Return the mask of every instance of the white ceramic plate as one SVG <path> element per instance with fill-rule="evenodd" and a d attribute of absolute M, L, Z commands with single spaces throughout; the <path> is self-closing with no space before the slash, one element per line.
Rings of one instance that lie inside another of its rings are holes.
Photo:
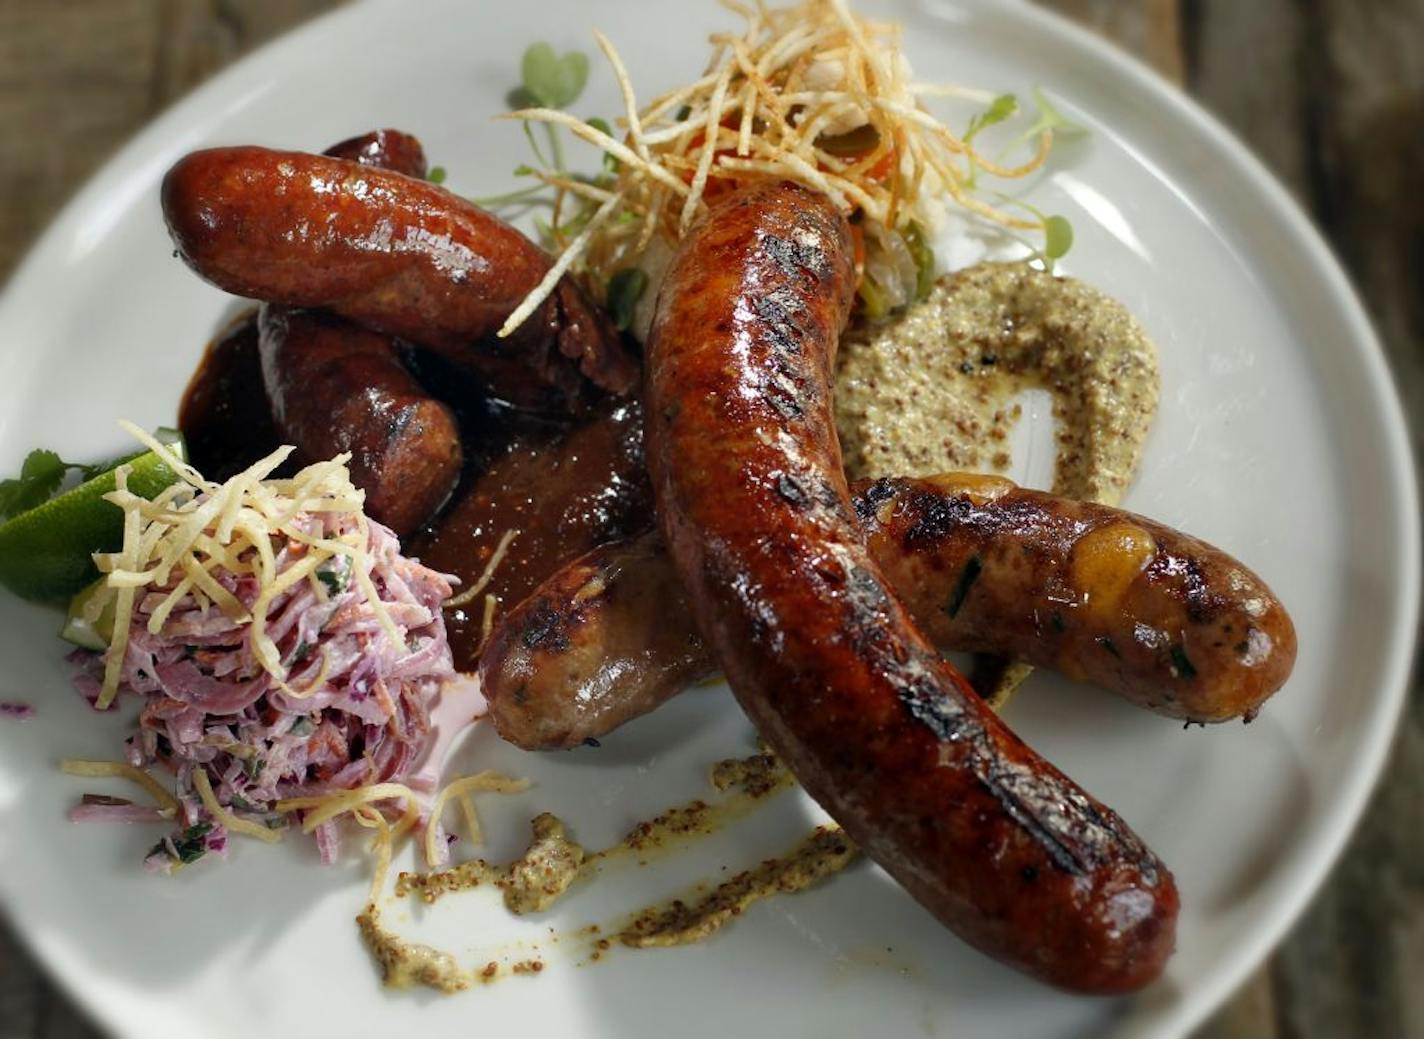
<path fill-rule="evenodd" d="M 686 854 L 612 875 L 539 920 L 512 921 L 486 891 L 449 900 L 430 916 L 395 906 L 387 919 L 479 962 L 540 953 L 548 969 L 451 998 L 382 992 L 352 923 L 367 875 L 358 857 L 326 871 L 301 839 L 276 849 L 239 842 L 229 861 L 160 880 L 137 870 L 153 831 L 70 826 L 63 815 L 85 784 L 56 774 L 59 756 L 114 756 L 123 726 L 92 715 L 70 691 L 54 614 L 0 599 L 0 697 L 36 701 L 37 719 L 0 725 L 0 892 L 16 924 L 45 963 L 101 1023 L 126 1036 L 446 1034 L 682 1035 L 1073 1035 L 1182 1033 L 1214 1008 L 1283 933 L 1341 848 L 1378 772 L 1401 703 L 1418 602 L 1415 495 L 1398 406 L 1372 332 L 1337 266 L 1298 211 L 1244 150 L 1189 102 L 1098 41 L 1026 5 L 979 0 L 893 3 L 919 76 L 1018 91 L 1043 83 L 1094 131 L 1090 142 L 1067 148 L 1034 201 L 1073 218 L 1079 237 L 1070 268 L 1128 303 L 1161 344 L 1164 397 L 1130 507 L 1209 539 L 1257 568 L 1294 612 L 1302 645 L 1295 677 L 1255 724 L 1190 730 L 1041 673 L 1010 708 L 1010 720 L 1026 738 L 1123 814 L 1175 869 L 1183 899 L 1179 949 L 1165 978 L 1135 999 L 1080 999 L 1050 991 L 976 955 L 933 922 L 876 869 L 863 865 L 809 893 L 765 902 L 712 942 L 682 950 L 616 953 L 594 965 L 569 933 L 790 845 L 813 813 L 792 795 Z M 121 415 L 151 426 L 172 420 L 181 386 L 229 302 L 174 260 L 156 206 L 159 176 L 175 158 L 201 144 L 251 142 L 314 149 L 376 125 L 416 131 L 461 192 L 505 190 L 525 148 L 518 128 L 488 121 L 515 80 L 522 48 L 536 39 L 589 50 L 595 25 L 617 41 L 645 95 L 686 79 L 705 59 L 704 33 L 732 20 L 706 2 L 360 4 L 317 22 L 239 64 L 158 120 L 92 180 L 40 243 L 0 301 L 0 470 L 13 471 L 33 445 L 88 459 L 122 446 L 112 422 Z M 535 780 L 532 793 L 484 808 L 494 857 L 516 853 L 534 810 L 559 812 L 590 847 L 615 840 L 631 821 L 704 791 L 704 766 L 749 745 L 750 730 L 724 692 L 690 695 L 591 750 L 557 756 L 522 756 L 480 730 L 458 751 L 453 768 L 497 767 Z M 580 113 L 616 111 L 612 79 L 598 61 Z"/>

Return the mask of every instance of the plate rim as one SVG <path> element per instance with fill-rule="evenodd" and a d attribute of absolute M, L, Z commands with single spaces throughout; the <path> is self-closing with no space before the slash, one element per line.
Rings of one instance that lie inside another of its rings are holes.
<path fill-rule="evenodd" d="M 1149 102 L 1166 106 L 1220 149 L 1270 207 L 1269 217 L 1306 248 L 1306 263 L 1322 276 L 1362 355 L 1372 399 L 1380 405 L 1380 424 L 1388 456 L 1383 466 L 1400 496 L 1397 517 L 1403 532 L 1399 573 L 1405 574 L 1394 593 L 1392 653 L 1383 671 L 1381 718 L 1367 734 L 1362 764 L 1348 775 L 1348 787 L 1324 817 L 1324 834 L 1298 881 L 1257 930 L 1253 940 L 1228 952 L 1229 966 L 1205 977 L 1201 986 L 1177 999 L 1176 1021 L 1167 1010 L 1161 1024 L 1176 1034 L 1190 1033 L 1227 1000 L 1280 943 L 1320 891 L 1360 825 L 1388 761 L 1401 724 L 1414 671 L 1424 581 L 1420 574 L 1424 535 L 1420 517 L 1421 493 L 1408 422 L 1384 344 L 1350 275 L 1309 213 L 1230 125 L 1133 54 L 1062 15 L 1027 0 L 1012 0 L 1013 13 L 1068 41 L 1149 95 Z"/>
<path fill-rule="evenodd" d="M 1393 622 L 1389 657 L 1380 668 L 1378 718 L 1365 733 L 1357 764 L 1321 821 L 1319 834 L 1298 879 L 1261 920 L 1252 938 L 1223 955 L 1227 965 L 1203 976 L 1199 984 L 1147 1013 L 1147 1021 L 1166 1034 L 1185 1034 L 1200 1025 L 1278 945 L 1317 894 L 1357 830 L 1386 765 L 1408 701 L 1421 608 L 1421 497 L 1409 426 L 1385 347 L 1353 282 L 1313 219 L 1233 129 L 1184 91 L 1130 53 L 1062 15 L 1026 0 L 953 0 L 958 4 L 990 15 L 1022 20 L 1140 91 L 1147 106 L 1164 108 L 1217 149 L 1269 209 L 1262 215 L 1302 248 L 1302 263 L 1323 284 L 1363 363 L 1364 384 L 1377 408 L 1384 451 L 1381 467 L 1400 499 L 1395 515 L 1403 533 L 1398 581 L 1389 604 Z M 72 236 L 81 217 L 110 182 L 124 186 L 146 172 L 145 167 L 185 147 L 183 137 L 171 128 L 193 120 L 190 113 L 210 104 L 283 51 L 296 50 L 339 21 L 367 16 L 369 10 L 389 5 L 367 0 L 323 13 L 262 44 L 167 106 L 117 149 L 85 179 L 24 254 L 0 290 L 0 328 L 13 319 L 21 295 Z M 112 1015 L 61 967 L 52 949 L 19 925 L 8 906 L 0 904 L 15 940 L 90 1022 L 122 1032 L 128 1019 Z M 914 0 L 913 5 L 935 17 L 931 0 Z M 156 142 L 171 136 L 167 149 Z"/>

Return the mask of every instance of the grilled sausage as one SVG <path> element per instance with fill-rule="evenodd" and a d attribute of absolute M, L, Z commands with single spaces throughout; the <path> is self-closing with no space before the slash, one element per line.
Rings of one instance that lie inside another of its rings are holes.
<path fill-rule="evenodd" d="M 449 408 L 430 397 L 402 364 L 399 350 L 389 337 L 323 312 L 264 305 L 259 318 L 259 345 L 265 385 L 274 421 L 285 442 L 296 444 L 301 462 L 324 460 L 349 451 L 352 482 L 366 492 L 365 512 L 403 537 L 417 530 L 451 494 L 461 473 L 462 454 L 457 423 Z"/>
<path fill-rule="evenodd" d="M 925 480 L 860 481 L 852 487 L 855 509 L 874 557 L 920 630 L 941 649 L 1012 657 L 1099 685 L 1162 715 L 1202 723 L 1250 717 L 1289 677 L 1297 648 L 1291 618 L 1263 581 L 1225 553 L 1186 535 L 1121 510 L 1024 489 L 996 477 L 950 474 Z M 599 547 L 552 576 L 494 628 L 479 671 L 494 726 L 503 738 L 525 749 L 565 749 L 599 737 L 652 709 L 714 669 L 661 543 L 654 535 Z"/>
<path fill-rule="evenodd" d="M 274 422 L 283 440 L 296 446 L 301 463 L 323 460 L 349 450 L 352 481 L 366 493 L 366 512 L 404 537 L 416 530 L 447 499 L 458 479 L 463 459 L 457 424 L 449 409 L 430 397 L 405 368 L 401 347 L 395 340 L 332 315 L 269 304 L 263 304 L 259 317 L 259 350 L 264 386 Z M 380 130 L 336 144 L 327 153 L 373 167 L 424 177 L 426 162 L 418 139 L 395 130 Z"/>
<path fill-rule="evenodd" d="M 481 209 L 428 182 L 344 159 L 251 147 L 231 147 L 193 152 L 169 169 L 162 186 L 163 211 L 177 251 L 196 273 L 229 292 L 270 302 L 330 309 L 363 325 L 440 352 L 479 375 L 496 393 L 517 406 L 558 412 L 577 408 L 594 395 L 593 385 L 617 394 L 629 391 L 636 382 L 639 367 L 610 322 L 568 278 L 508 339 L 497 339 L 495 332 L 550 269 L 550 257 L 517 231 Z"/>
<path fill-rule="evenodd" d="M 715 668 L 710 652 L 696 630 L 685 594 L 659 537 L 651 533 L 640 538 L 603 544 L 555 572 L 494 626 L 479 658 L 479 677 L 492 724 L 503 739 L 525 750 L 567 749 L 596 740 L 634 718 L 647 713 Z"/>
<path fill-rule="evenodd" d="M 829 200 L 797 185 L 764 181 L 730 192 L 680 243 L 662 287 L 648 347 L 647 451 L 661 528 L 700 627 L 742 708 L 802 785 L 867 853 L 938 918 L 979 949 L 1052 984 L 1083 992 L 1126 992 L 1156 978 L 1173 947 L 1178 898 L 1171 874 L 1120 819 L 1017 739 L 914 627 L 867 548 L 850 502 L 831 414 L 832 358 L 854 289 L 851 229 Z"/>
<path fill-rule="evenodd" d="M 342 141 L 322 153 L 331 157 L 352 161 L 362 165 L 388 170 L 416 178 L 426 178 L 428 170 L 424 148 L 416 137 L 394 129 L 381 129 Z"/>

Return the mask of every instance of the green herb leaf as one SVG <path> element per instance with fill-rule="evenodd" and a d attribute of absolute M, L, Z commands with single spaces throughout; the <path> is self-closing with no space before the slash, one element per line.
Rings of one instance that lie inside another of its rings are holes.
<path fill-rule="evenodd" d="M 973 555 L 966 563 L 960 575 L 947 605 L 945 611 L 951 619 L 955 618 L 962 607 L 970 591 L 982 572 L 983 566 L 982 561 L 979 556 Z"/>
<path fill-rule="evenodd" d="M 334 565 L 324 565 L 316 571 L 316 576 L 322 584 L 329 596 L 335 596 L 344 592 L 349 585 L 350 571 L 344 566 L 338 563 Z"/>
<path fill-rule="evenodd" d="M 572 103 L 581 95 L 588 78 L 589 66 L 588 56 L 577 50 L 558 56 L 548 43 L 535 43 L 525 50 L 521 67 L 524 90 L 541 105 L 552 108 L 562 108 Z"/>
<path fill-rule="evenodd" d="M 1022 143 L 1036 138 L 1045 131 L 1065 135 L 1086 135 L 1089 131 L 1084 127 L 1069 120 L 1060 113 L 1039 88 L 1035 87 L 1032 92 L 1037 108 L 1033 123 L 1025 130 L 1016 143 Z"/>
<path fill-rule="evenodd" d="M 1048 261 L 1059 259 L 1071 249 L 1073 242 L 1073 232 L 1071 224 L 1066 218 L 1060 215 L 1055 215 L 1044 218 L 1044 245 L 1043 254 Z"/>
<path fill-rule="evenodd" d="M 862 302 L 864 315 L 871 320 L 881 320 L 887 317 L 890 311 L 889 297 L 868 273 L 862 278 L 857 293 Z"/>
<path fill-rule="evenodd" d="M 38 449 L 30 452 L 23 463 L 19 477 L 0 482 L 0 515 L 8 517 L 38 506 L 49 499 L 58 489 L 67 471 L 71 467 L 52 451 Z"/>
<path fill-rule="evenodd" d="M 444 183 L 447 178 L 447 170 L 442 166 L 437 165 L 431 168 L 428 173 L 426 179 L 431 183 L 439 185 Z"/>
<path fill-rule="evenodd" d="M 195 862 L 206 854 L 205 838 L 214 828 L 212 823 L 201 822 L 189 827 L 173 838 L 173 845 L 179 862 L 186 865 Z"/>
<path fill-rule="evenodd" d="M 915 298 L 921 301 L 928 297 L 933 287 L 935 278 L 935 258 L 924 230 L 918 222 L 912 220 L 901 234 L 916 265 L 917 276 Z"/>
<path fill-rule="evenodd" d="M 602 158 L 602 168 L 605 173 L 614 174 L 619 170 L 620 162 L 616 157 L 604 151 Z M 588 125 L 611 137 L 614 136 L 612 127 L 608 122 L 600 117 L 593 117 L 585 121 Z"/>
<path fill-rule="evenodd" d="M 972 118 L 964 136 L 965 143 L 969 142 L 982 130 L 1011 118 L 1018 110 L 1018 101 L 1014 94 L 1003 94 L 993 100 L 983 113 Z"/>
<path fill-rule="evenodd" d="M 622 331 L 631 328 L 637 304 L 646 290 L 649 280 L 646 272 L 639 268 L 627 268 L 617 272 L 610 278 L 607 295 L 607 305 L 617 327 Z"/>
<path fill-rule="evenodd" d="M 1175 677 L 1186 679 L 1191 679 L 1197 676 L 1197 670 L 1187 656 L 1183 647 L 1179 646 L 1172 646 L 1169 652 L 1172 667 Z"/>

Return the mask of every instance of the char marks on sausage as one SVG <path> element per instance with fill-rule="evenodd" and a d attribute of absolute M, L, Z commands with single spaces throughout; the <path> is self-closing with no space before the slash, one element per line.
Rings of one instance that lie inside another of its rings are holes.
<path fill-rule="evenodd" d="M 978 948 L 1053 984 L 1088 993 L 1138 989 L 1158 975 L 1173 946 L 1178 896 L 1170 874 L 1123 822 L 1014 737 L 915 629 L 868 551 L 852 509 L 831 417 L 831 362 L 855 286 L 849 225 L 827 199 L 793 184 L 762 182 L 731 193 L 682 241 L 662 289 L 648 349 L 648 462 L 663 532 L 700 626 L 742 707 L 804 786 L 867 852 L 939 918 Z"/>
<path fill-rule="evenodd" d="M 1015 658 L 1098 684 L 1141 706 L 1169 717 L 1207 723 L 1251 716 L 1289 677 L 1297 647 L 1291 618 L 1259 577 L 1218 549 L 1129 512 L 1014 486 L 1004 479 L 949 473 L 937 478 L 860 481 L 852 486 L 855 510 L 872 554 L 920 631 L 940 649 Z M 655 707 L 715 669 L 660 538 L 651 533 L 637 540 L 602 545 L 552 575 L 495 627 L 480 662 L 481 684 L 499 735 L 525 749 L 563 749 L 597 738 Z"/>

